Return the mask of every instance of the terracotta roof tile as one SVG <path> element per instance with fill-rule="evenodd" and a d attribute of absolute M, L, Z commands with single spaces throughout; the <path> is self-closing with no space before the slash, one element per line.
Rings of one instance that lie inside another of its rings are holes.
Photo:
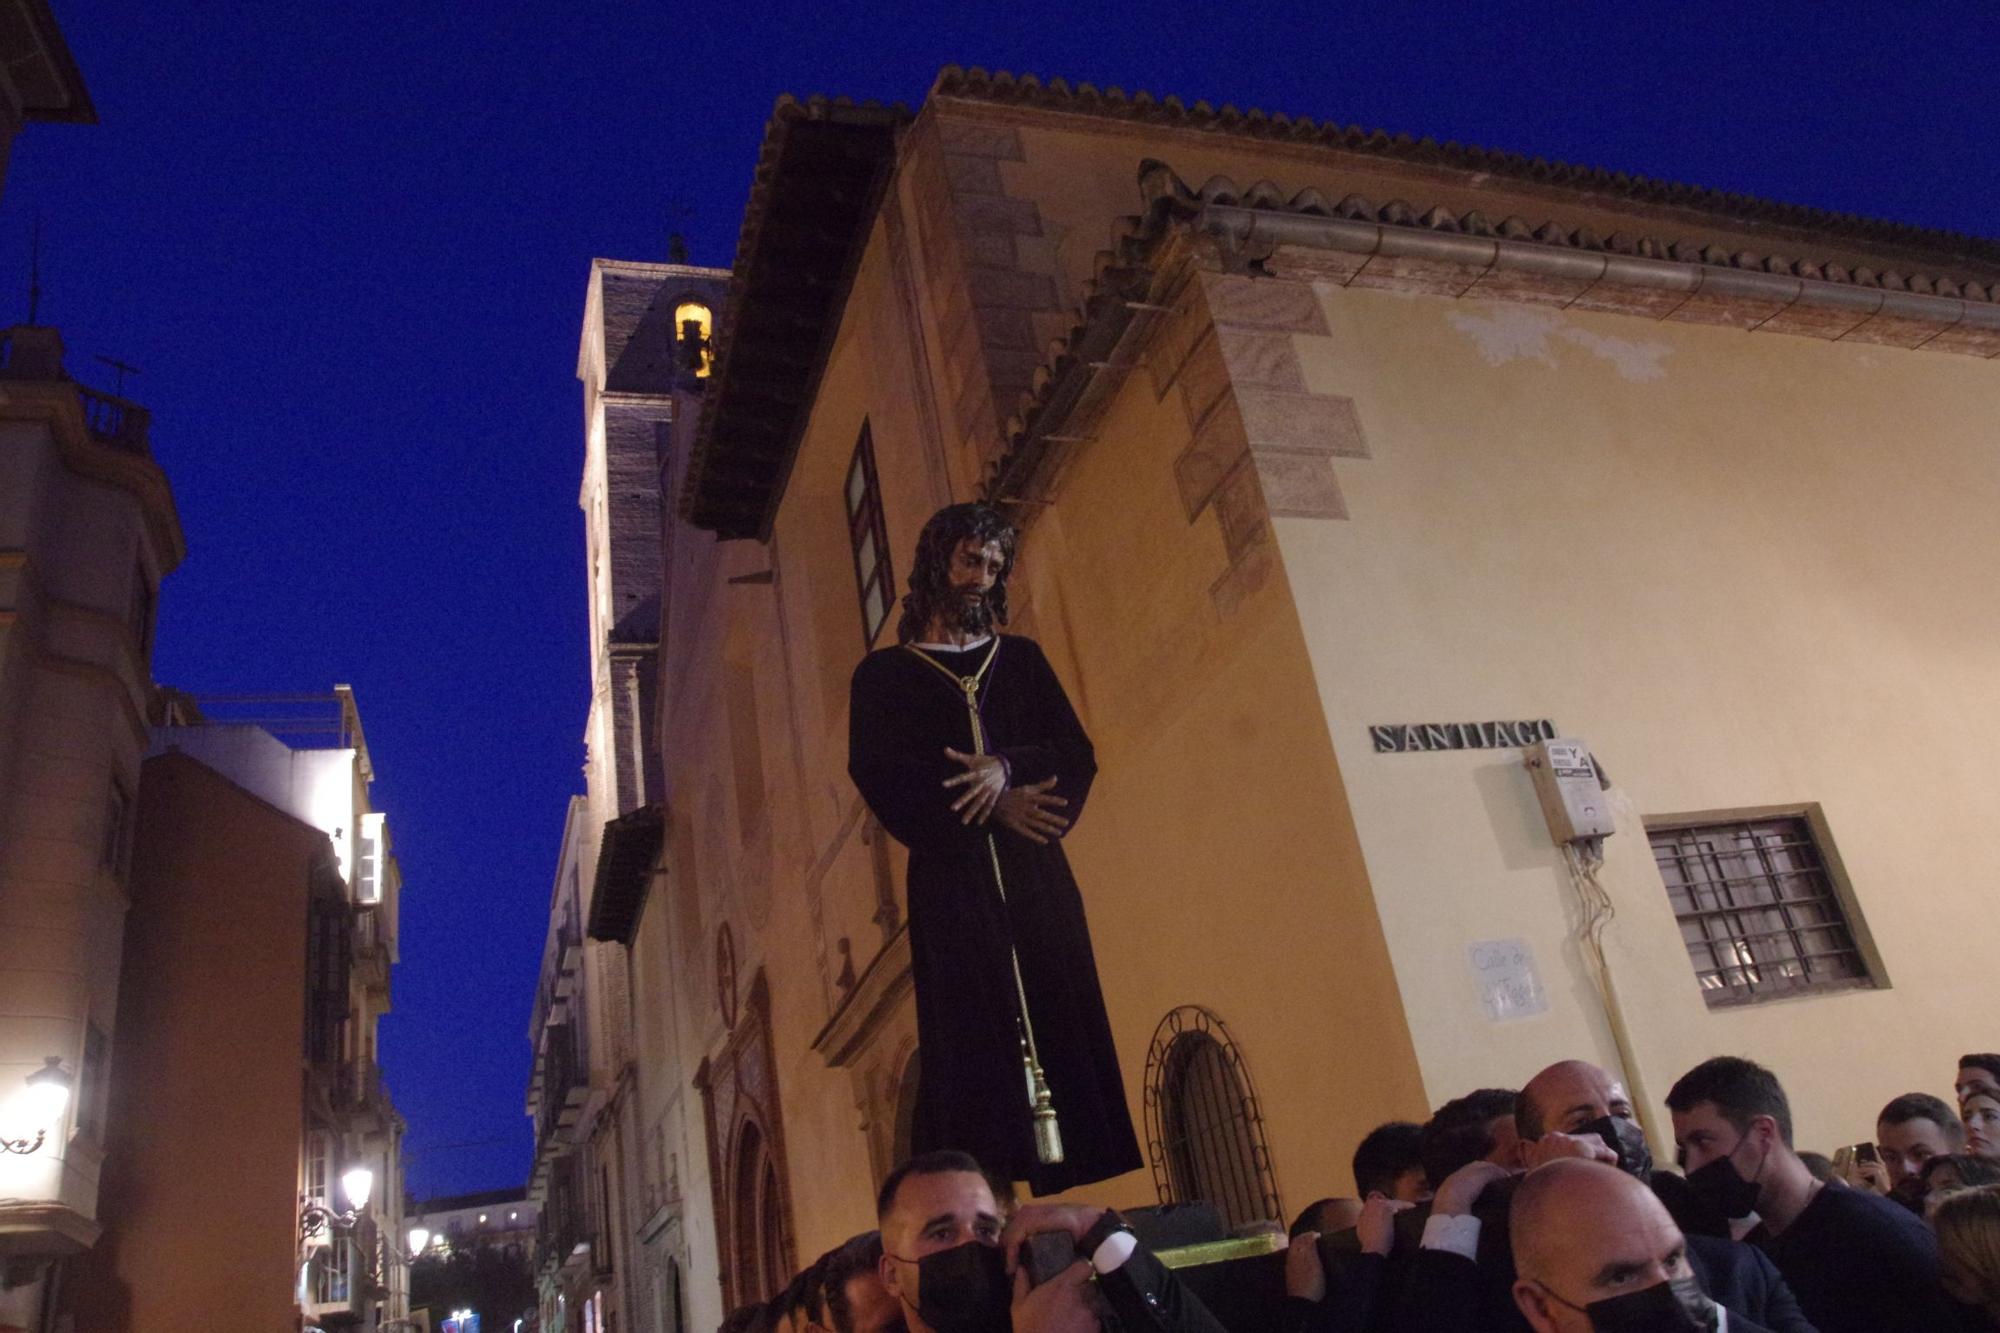
<path fill-rule="evenodd" d="M 930 95 L 1231 134 L 1265 141 L 1320 146 L 1619 197 L 1636 202 L 1706 212 L 1738 222 L 1782 226 L 1843 237 L 1864 244 L 1886 245 L 1938 253 L 1940 268 L 1965 263 L 2000 266 L 2000 240 L 1827 210 L 1595 167 L 1349 125 L 1199 102 L 1189 105 L 1177 98 L 1055 79 L 949 66 L 940 72 Z"/>
<path fill-rule="evenodd" d="M 1124 220 L 1111 247 L 1096 256 L 1093 275 L 1069 333 L 1055 341 L 1006 431 L 1007 445 L 984 479 L 985 494 L 1002 502 L 1041 503 L 1039 479 L 1047 477 L 1051 441 L 1070 430 L 1069 413 L 1091 390 L 1080 383 L 1105 366 L 1106 346 L 1119 340 L 1145 302 L 1151 263 L 1160 244 L 1178 227 L 1210 208 L 1248 208 L 1275 214 L 1327 218 L 1408 230 L 1473 236 L 1555 249 L 1594 251 L 1627 259 L 1778 276 L 1855 289 L 1855 298 L 1866 302 L 1843 327 L 1856 329 L 1888 312 L 1890 300 L 1922 306 L 1921 296 L 2000 306 L 2000 281 L 1985 283 L 1729 250 L 1698 239 L 1677 240 L 1619 232 L 1606 236 L 1551 220 L 1537 225 L 1513 215 L 1495 223 L 1476 210 L 1457 215 L 1438 205 L 1421 212 L 1403 199 L 1377 204 L 1355 193 L 1329 208 L 1323 195 L 1311 189 L 1288 193 L 1268 180 L 1242 185 L 1225 176 L 1214 176 L 1194 190 L 1164 163 L 1148 158 L 1138 170 L 1144 213 Z M 1927 318 L 1885 321 L 1881 334 L 1855 333 L 1859 339 L 1993 357 L 1992 336 L 1948 327 L 1927 311 Z M 1773 316 L 1768 324 L 1774 332 L 1805 332 L 1811 310 Z M 1899 338 L 1920 323 L 1920 335 Z"/>
<path fill-rule="evenodd" d="M 1324 216 L 1439 232 L 1505 239 L 1708 266 L 1778 274 L 1887 290 L 1987 302 L 2000 301 L 2000 285 L 1929 274 L 1910 274 L 1861 266 L 1850 270 L 1838 264 L 1731 250 L 1700 239 L 1674 240 L 1620 232 L 1604 236 L 1587 227 L 1572 227 L 1552 219 L 1537 226 L 1512 215 L 1496 225 L 1475 210 L 1459 216 L 1440 206 L 1419 214 L 1413 205 L 1398 199 L 1376 206 L 1360 195 L 1348 195 L 1329 213 L 1319 192 L 1308 189 L 1288 195 L 1269 180 L 1243 186 L 1223 176 L 1212 177 L 1198 189 L 1188 187 L 1166 164 L 1149 158 L 1140 168 L 1140 191 L 1149 208 L 1146 217 L 1126 220 L 1128 237 L 1151 238 L 1174 216 L 1211 204 L 1313 216 Z"/>

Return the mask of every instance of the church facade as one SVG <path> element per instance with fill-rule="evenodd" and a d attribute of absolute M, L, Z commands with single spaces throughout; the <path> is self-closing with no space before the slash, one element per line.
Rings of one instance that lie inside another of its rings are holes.
<path fill-rule="evenodd" d="M 1983 424 L 2000 408 L 2000 245 L 1300 121 L 948 69 L 920 110 L 781 100 L 769 127 L 706 379 L 663 439 L 658 721 L 660 855 L 618 880 L 636 1031 L 632 1131 L 661 1187 L 614 1225 L 686 1274 L 685 1327 L 705 1327 L 871 1221 L 872 1186 L 907 1144 L 916 1050 L 900 848 L 872 820 L 846 774 L 848 678 L 860 657 L 889 642 L 916 531 L 939 505 L 983 496 L 1006 505 L 1024 529 L 1012 629 L 1039 640 L 1096 744 L 1100 776 L 1066 849 L 1087 903 L 1102 985 L 1149 1168 L 1088 1191 L 1117 1206 L 1205 1196 L 1242 1223 L 1349 1190 L 1348 1155 L 1369 1127 L 1576 1056 L 1622 1071 L 1655 1124 L 1666 1086 L 1706 1055 L 1741 1052 L 1772 1066 L 1794 1093 L 1802 1147 L 1864 1139 L 1889 1096 L 1944 1089 L 1960 1049 L 1984 1049 L 1996 853 L 1965 834 L 1995 793 L 1993 525 L 2000 484 Z M 1569 754 L 1602 842 L 1558 843 L 1528 764 Z"/>

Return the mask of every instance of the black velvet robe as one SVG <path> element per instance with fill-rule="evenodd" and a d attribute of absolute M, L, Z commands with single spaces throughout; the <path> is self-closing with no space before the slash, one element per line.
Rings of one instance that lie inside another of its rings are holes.
<path fill-rule="evenodd" d="M 851 682 L 849 771 L 870 808 L 888 831 L 909 848 L 908 908 L 918 1020 L 920 1069 L 913 1142 L 915 1152 L 953 1147 L 970 1153 L 991 1171 L 1045 1194 L 1123 1174 L 1142 1165 L 1097 976 L 1082 901 L 1059 840 L 1037 845 L 996 823 L 966 826 L 949 807 L 963 790 L 941 785 L 964 768 L 944 755 L 947 746 L 969 753 L 975 748 L 963 690 L 904 647 L 874 651 L 858 665 Z M 1075 821 L 1096 773 L 1093 749 L 1042 650 L 1030 639 L 1004 635 L 979 694 L 987 751 L 1005 757 L 1016 787 L 1057 776 L 1053 793 L 1070 803 L 1058 812 Z M 1064 1143 L 1065 1162 L 1045 1166 L 1036 1160 L 1007 941 L 1009 931 L 1019 958 L 1033 1027 Z M 977 672 L 990 644 L 929 654 L 959 676 Z M 1007 891 L 1004 909 L 985 845 L 992 834 Z"/>

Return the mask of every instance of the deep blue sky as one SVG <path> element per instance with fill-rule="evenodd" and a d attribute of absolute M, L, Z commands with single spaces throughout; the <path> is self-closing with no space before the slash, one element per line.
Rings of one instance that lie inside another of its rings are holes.
<path fill-rule="evenodd" d="M 77 375 L 109 388 L 96 353 L 140 365 L 126 392 L 154 410 L 153 448 L 174 481 L 191 555 L 163 593 L 157 676 L 198 693 L 356 688 L 406 879 L 403 956 L 383 1056 L 410 1130 L 412 1189 L 425 1196 L 521 1181 L 531 1147 L 522 1107 L 528 1018 L 565 798 L 579 787 L 587 690 L 576 343 L 589 257 L 664 258 L 668 232 L 685 228 L 697 263 L 728 263 L 766 113 L 780 91 L 918 101 L 943 63 L 1023 70 L 1450 138 L 1959 230 L 2000 233 L 2000 125 L 1988 87 L 2000 61 L 2000 26 L 1990 5 L 1343 5 L 667 6 L 651 3 L 188 3 L 183 0 L 54 0 L 103 122 L 95 127 L 32 126 L 18 142 L 0 210 L 0 317 L 23 317 L 30 217 L 45 217 L 43 320 L 63 327 Z"/>

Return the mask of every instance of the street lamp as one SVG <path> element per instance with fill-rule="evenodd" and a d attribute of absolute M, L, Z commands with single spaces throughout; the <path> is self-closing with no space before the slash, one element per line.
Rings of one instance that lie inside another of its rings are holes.
<path fill-rule="evenodd" d="M 21 1155 L 33 1154 L 44 1145 L 50 1126 L 60 1124 L 71 1094 L 72 1077 L 62 1069 L 60 1057 L 48 1056 L 43 1067 L 26 1076 L 27 1092 L 17 1095 L 16 1101 L 21 1110 L 24 1127 L 31 1124 L 35 1129 L 34 1137 L 9 1138 L 0 1133 L 0 1152 Z"/>
<path fill-rule="evenodd" d="M 300 1240 L 307 1240 L 328 1230 L 351 1231 L 360 1219 L 372 1191 L 373 1173 L 367 1167 L 356 1166 L 343 1173 L 340 1181 L 351 1207 L 344 1213 L 334 1213 L 324 1205 L 314 1202 L 307 1204 L 300 1215 Z"/>
<path fill-rule="evenodd" d="M 432 1237 L 431 1231 L 427 1228 L 420 1226 L 411 1228 L 408 1234 L 408 1242 L 410 1253 L 413 1259 L 421 1256 L 428 1246 Z"/>

